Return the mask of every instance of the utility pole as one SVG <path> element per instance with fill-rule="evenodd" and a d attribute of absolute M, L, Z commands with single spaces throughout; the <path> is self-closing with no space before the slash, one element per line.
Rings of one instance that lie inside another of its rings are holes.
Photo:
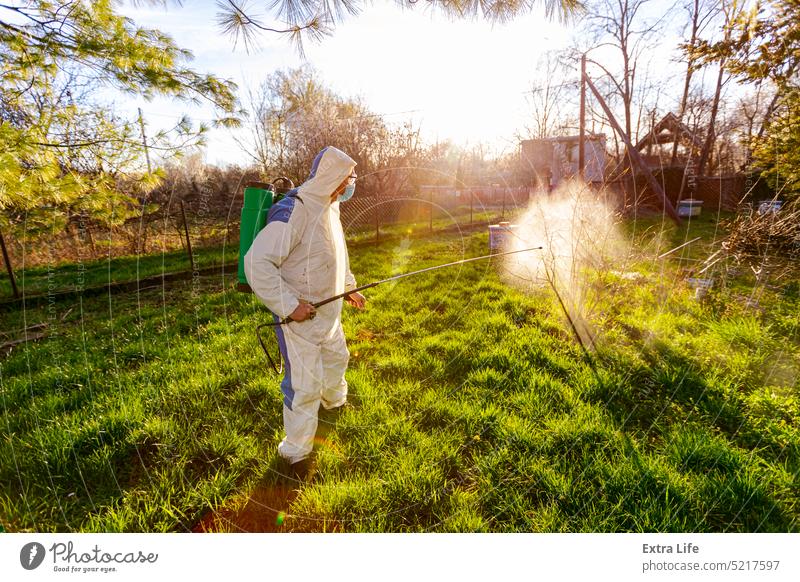
<path fill-rule="evenodd" d="M 585 180 L 585 103 L 586 81 L 586 54 L 581 55 L 581 71 L 580 94 L 579 128 L 578 170 L 580 180 Z"/>
<path fill-rule="evenodd" d="M 589 78 L 585 76 L 585 81 L 602 108 L 612 126 L 626 145 L 626 150 L 632 161 L 635 165 L 639 167 L 640 172 L 645 176 L 652 191 L 658 195 L 662 202 L 664 210 L 673 220 L 677 225 L 681 225 L 682 222 L 675 209 L 662 188 L 655 178 L 639 153 L 632 144 L 628 135 L 622 128 L 614 116 L 611 110 L 600 93 Z"/>

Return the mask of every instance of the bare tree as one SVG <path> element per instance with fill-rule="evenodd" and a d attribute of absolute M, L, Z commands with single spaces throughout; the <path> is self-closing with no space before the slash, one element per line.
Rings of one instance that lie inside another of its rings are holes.
<path fill-rule="evenodd" d="M 564 131 L 574 119 L 574 111 L 571 116 L 569 109 L 574 99 L 578 83 L 578 78 L 566 65 L 564 61 L 565 53 L 554 51 L 547 51 L 541 55 L 537 62 L 534 80 L 527 98 L 531 108 L 533 126 L 526 126 L 527 138 L 537 138 L 550 137 Z M 572 77 L 572 81 L 563 81 Z"/>
<path fill-rule="evenodd" d="M 699 57 L 695 50 L 701 35 L 710 22 L 719 14 L 719 7 L 717 2 L 710 0 L 688 0 L 684 6 L 684 10 L 688 12 L 689 18 L 687 26 L 689 33 L 688 39 L 683 45 L 683 54 L 686 60 L 686 72 L 684 78 L 684 85 L 679 107 L 678 116 L 679 121 L 683 122 L 686 113 L 692 81 L 695 72 L 699 70 L 701 66 Z M 675 163 L 678 152 L 678 140 L 674 140 L 671 163 Z"/>
<path fill-rule="evenodd" d="M 670 10 L 666 10 L 660 18 L 648 18 L 644 15 L 646 7 L 653 0 L 601 0 L 587 8 L 589 14 L 587 22 L 588 31 L 597 41 L 596 46 L 607 46 L 612 48 L 616 56 L 614 64 L 604 64 L 593 59 L 589 61 L 599 67 L 610 82 L 614 95 L 618 100 L 623 112 L 623 128 L 628 137 L 635 141 L 637 130 L 634 125 L 640 117 L 639 112 L 634 113 L 637 85 L 637 81 L 641 72 L 639 68 L 643 55 L 654 46 L 654 41 L 663 28 L 664 23 Z"/>
<path fill-rule="evenodd" d="M 716 136 L 716 122 L 723 88 L 731 78 L 731 74 L 727 71 L 727 57 L 723 54 L 717 61 L 717 77 L 705 139 L 698 163 L 697 170 L 698 175 L 703 175 L 714 145 Z M 721 44 L 727 44 L 732 41 L 736 31 L 736 24 L 746 7 L 745 3 L 738 0 L 721 0 L 720 7 L 723 19 L 721 31 Z"/>
<path fill-rule="evenodd" d="M 347 152 L 358 163 L 359 191 L 369 194 L 376 193 L 394 195 L 407 185 L 420 152 L 418 129 L 411 123 L 388 124 L 381 115 L 370 110 L 360 98 L 347 98 L 337 95 L 322 85 L 313 69 L 305 68 L 273 73 L 262 83 L 257 92 L 250 95 L 253 123 L 250 137 L 239 140 L 239 144 L 266 176 L 286 175 L 296 183 L 303 181 L 316 154 L 325 146 L 333 145 Z"/>
<path fill-rule="evenodd" d="M 379 137 L 373 141 L 368 155 L 373 171 L 366 179 L 373 182 L 373 189 L 382 195 L 397 196 L 410 189 L 412 182 L 420 175 L 422 150 L 422 146 L 419 136 L 419 129 L 414 127 L 412 123 L 408 122 L 396 126 L 381 128 Z M 360 175 L 364 174 L 363 169 Z"/>
<path fill-rule="evenodd" d="M 751 94 L 741 97 L 735 110 L 743 119 L 740 128 L 742 132 L 742 138 L 745 144 L 745 155 L 742 164 L 747 167 L 752 160 L 752 144 L 754 139 L 759 138 L 764 134 L 765 128 L 774 110 L 779 92 L 773 84 L 766 82 L 757 85 Z"/>

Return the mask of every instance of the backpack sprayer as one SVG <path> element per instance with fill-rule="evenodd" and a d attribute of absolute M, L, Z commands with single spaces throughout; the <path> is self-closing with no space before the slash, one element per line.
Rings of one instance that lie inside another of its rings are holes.
<path fill-rule="evenodd" d="M 250 293 L 252 291 L 246 278 L 244 267 L 244 257 L 250 248 L 256 236 L 266 225 L 267 215 L 273 204 L 280 200 L 284 194 L 294 188 L 293 182 L 285 177 L 278 177 L 273 183 L 257 182 L 249 182 L 244 185 L 244 201 L 241 213 L 237 286 L 238 291 Z M 276 187 L 274 183 L 282 183 L 281 187 Z"/>
<path fill-rule="evenodd" d="M 244 202 L 241 215 L 240 248 L 238 267 L 238 279 L 237 290 L 244 292 L 252 292 L 244 273 L 244 257 L 256 236 L 266 224 L 267 214 L 272 205 L 284 194 L 295 187 L 289 178 L 279 178 L 275 181 L 281 180 L 290 187 L 277 189 L 271 183 L 253 182 L 245 183 Z M 542 249 L 542 246 L 496 253 L 465 259 L 397 275 L 363 285 L 349 291 L 332 296 L 310 305 L 315 309 L 353 294 L 382 284 L 436 270 L 500 256 L 508 255 Z M 265 327 L 275 327 L 293 322 L 290 316 L 283 319 L 258 325 L 256 329 L 257 338 L 274 371 L 278 374 L 282 373 L 282 361 L 279 355 L 280 366 L 276 364 L 269 352 L 259 330 Z"/>

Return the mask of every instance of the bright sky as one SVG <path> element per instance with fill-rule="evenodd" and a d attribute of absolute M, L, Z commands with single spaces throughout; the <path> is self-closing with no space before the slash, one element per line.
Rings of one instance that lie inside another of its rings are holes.
<path fill-rule="evenodd" d="M 505 25 L 491 25 L 482 21 L 454 21 L 419 4 L 419 10 L 402 10 L 392 3 L 376 3 L 337 27 L 334 34 L 318 44 L 306 43 L 306 60 L 319 71 L 324 82 L 337 93 L 347 96 L 361 95 L 373 111 L 387 115 L 387 121 L 416 120 L 428 140 L 451 139 L 458 143 L 489 141 L 501 149 L 516 150 L 515 132 L 522 129 L 530 112 L 525 93 L 530 88 L 538 59 L 543 51 L 568 46 L 572 29 L 546 19 L 540 10 Z M 262 33 L 260 50 L 247 54 L 241 46 L 234 51 L 232 40 L 221 33 L 216 21 L 217 8 L 211 1 L 197 1 L 167 8 L 134 8 L 126 4 L 122 11 L 142 26 L 155 27 L 173 36 L 178 45 L 194 52 L 193 68 L 235 80 L 244 103 L 244 88 L 257 85 L 273 70 L 300 66 L 303 62 L 284 36 Z M 151 102 L 119 97 L 117 105 L 134 116 L 137 106 L 142 108 L 150 131 L 173 124 L 185 112 L 197 121 L 213 117 L 209 109 L 158 99 Z M 208 163 L 244 163 L 248 162 L 228 129 L 217 129 L 210 131 L 206 156 Z M 263 0 L 250 5 L 254 7 L 268 4 Z"/>

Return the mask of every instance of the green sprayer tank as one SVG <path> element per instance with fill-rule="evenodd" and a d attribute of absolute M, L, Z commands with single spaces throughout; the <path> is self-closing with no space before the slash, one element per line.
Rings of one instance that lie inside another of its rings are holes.
<path fill-rule="evenodd" d="M 237 290 L 244 292 L 252 292 L 244 272 L 244 258 L 258 233 L 265 227 L 267 220 L 267 215 L 271 206 L 285 194 L 294 188 L 294 183 L 288 177 L 282 176 L 274 179 L 273 183 L 259 182 L 247 182 L 244 187 L 244 200 L 241 215 Z"/>
<path fill-rule="evenodd" d="M 250 182 L 245 184 L 244 191 L 244 200 L 241 214 L 238 267 L 238 279 L 237 290 L 244 292 L 251 292 L 244 270 L 244 258 L 256 236 L 266 224 L 267 214 L 275 199 L 274 188 L 272 184 L 260 182 Z"/>

